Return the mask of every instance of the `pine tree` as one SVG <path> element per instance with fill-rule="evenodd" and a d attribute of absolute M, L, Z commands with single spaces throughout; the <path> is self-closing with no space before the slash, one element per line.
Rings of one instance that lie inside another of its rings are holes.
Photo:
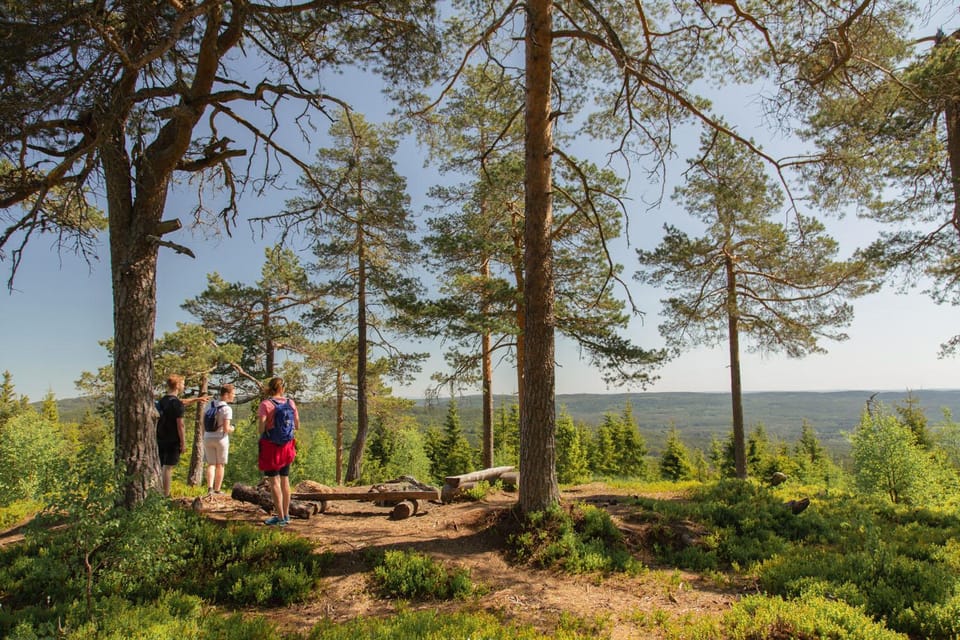
<path fill-rule="evenodd" d="M 680 438 L 679 432 L 675 425 L 671 425 L 664 448 L 659 461 L 660 476 L 665 479 L 673 481 L 685 480 L 691 478 L 694 474 L 694 467 L 690 460 L 689 451 Z"/>
<path fill-rule="evenodd" d="M 460 421 L 457 403 L 451 399 L 444 424 L 442 447 L 444 459 L 443 466 L 444 476 L 457 475 L 467 473 L 475 469 L 475 452 L 464 435 Z"/>
<path fill-rule="evenodd" d="M 648 451 L 646 443 L 639 431 L 639 427 L 633 415 L 632 405 L 628 400 L 617 424 L 617 429 L 615 437 L 617 475 L 628 478 L 645 478 L 647 469 L 646 458 Z"/>
<path fill-rule="evenodd" d="M 565 484 L 575 484 L 583 482 L 589 479 L 589 465 L 586 447 L 581 438 L 581 430 L 576 425 L 565 409 L 561 408 L 557 421 L 557 472 L 558 482 Z"/>
<path fill-rule="evenodd" d="M 741 339 L 753 341 L 756 349 L 797 358 L 824 350 L 820 343 L 822 339 L 845 340 L 848 336 L 840 330 L 853 320 L 851 300 L 877 289 L 875 266 L 859 254 L 845 261 L 835 259 L 839 246 L 819 220 L 797 214 L 788 227 L 775 219 L 784 200 L 780 189 L 768 176 L 756 157 L 727 134 L 712 132 L 701 137 L 701 155 L 691 163 L 686 183 L 677 189 L 674 197 L 706 227 L 702 237 L 692 238 L 678 228 L 666 225 L 666 238 L 653 251 L 637 250 L 641 268 L 636 279 L 665 289 L 673 295 L 664 300 L 666 321 L 658 327 L 674 354 L 695 345 L 714 346 L 725 342 L 728 349 L 736 476 L 746 479 L 747 469 L 740 363 Z"/>

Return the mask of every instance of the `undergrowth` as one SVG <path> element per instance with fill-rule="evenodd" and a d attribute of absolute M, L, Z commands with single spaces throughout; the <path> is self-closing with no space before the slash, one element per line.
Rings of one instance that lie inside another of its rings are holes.
<path fill-rule="evenodd" d="M 607 512 L 594 506 L 575 502 L 566 509 L 558 506 L 544 512 L 533 513 L 521 521 L 520 530 L 507 535 L 508 551 L 515 561 L 545 568 L 554 567 L 573 574 L 592 572 L 606 573 L 619 572 L 637 574 L 643 569 L 642 563 L 631 554 L 625 545 L 622 534 L 612 521 Z"/>
<path fill-rule="evenodd" d="M 388 550 L 373 557 L 374 563 L 372 581 L 377 592 L 387 598 L 414 599 L 463 599 L 481 590 L 473 584 L 469 570 L 461 568 L 449 569 L 443 564 L 423 554 L 400 550 Z"/>

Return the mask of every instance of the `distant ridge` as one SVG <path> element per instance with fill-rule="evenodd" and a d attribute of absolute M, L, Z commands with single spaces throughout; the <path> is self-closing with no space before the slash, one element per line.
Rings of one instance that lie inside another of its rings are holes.
<path fill-rule="evenodd" d="M 931 427 L 942 421 L 944 408 L 960 420 L 960 389 L 876 391 L 861 390 L 792 392 L 774 391 L 745 393 L 743 397 L 745 422 L 748 433 L 762 423 L 770 439 L 792 444 L 797 440 L 804 420 L 811 424 L 822 444 L 837 453 L 848 450 L 848 436 L 859 421 L 867 400 L 871 398 L 891 408 L 902 404 L 911 393 L 925 412 Z M 563 394 L 556 397 L 556 409 L 566 411 L 575 421 L 594 427 L 601 423 L 606 413 L 620 414 L 629 399 L 633 415 L 652 453 L 659 452 L 671 425 L 675 425 L 688 446 L 706 449 L 712 438 L 724 439 L 731 430 L 730 393 L 714 392 L 636 392 L 601 394 Z M 463 429 L 474 442 L 478 440 L 481 422 L 481 395 L 469 395 L 456 398 Z M 423 427 L 441 426 L 446 415 L 449 399 L 441 398 L 433 401 L 416 400 L 412 412 Z M 78 422 L 92 405 L 84 398 L 57 400 L 62 421 Z M 302 419 L 308 424 L 333 425 L 332 412 L 321 404 L 301 402 Z M 495 412 L 516 402 L 514 395 L 497 395 L 495 399 Z M 348 425 L 353 417 L 347 415 Z"/>
<path fill-rule="evenodd" d="M 827 392 L 777 391 L 745 393 L 743 397 L 745 423 L 748 433 L 762 423 L 771 439 L 792 443 L 798 438 L 804 420 L 811 424 L 823 444 L 832 450 L 848 449 L 847 435 L 854 430 L 870 397 L 890 408 L 903 404 L 909 393 L 915 397 L 932 425 L 942 421 L 944 407 L 960 420 L 960 389 L 887 391 L 848 390 Z M 732 423 L 730 394 L 718 392 L 638 392 L 602 394 L 566 394 L 556 396 L 557 411 L 564 409 L 575 421 L 597 426 L 608 412 L 621 413 L 628 399 L 632 407 L 632 413 L 652 450 L 659 449 L 671 424 L 675 424 L 687 446 L 706 447 L 714 436 L 724 438 L 730 432 Z M 473 395 L 457 398 L 462 422 L 466 425 L 475 412 L 478 420 L 481 396 Z M 443 420 L 448 400 L 443 399 L 430 409 L 420 400 L 418 414 Z M 513 404 L 515 396 L 495 396 L 495 407 Z"/>

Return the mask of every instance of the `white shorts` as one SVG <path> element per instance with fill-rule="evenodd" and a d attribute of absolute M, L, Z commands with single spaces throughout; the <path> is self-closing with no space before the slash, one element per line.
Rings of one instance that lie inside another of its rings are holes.
<path fill-rule="evenodd" d="M 227 464 L 228 460 L 229 444 L 229 436 L 224 436 L 221 438 L 204 438 L 204 457 L 207 464 Z"/>

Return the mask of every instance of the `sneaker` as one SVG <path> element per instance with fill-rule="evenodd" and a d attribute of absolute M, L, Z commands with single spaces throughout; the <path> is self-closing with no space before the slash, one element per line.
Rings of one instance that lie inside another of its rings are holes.
<path fill-rule="evenodd" d="M 283 519 L 277 516 L 272 516 L 265 520 L 263 524 L 270 526 L 282 526 L 286 524 Z"/>
<path fill-rule="evenodd" d="M 290 515 L 286 516 L 281 520 L 283 520 L 282 524 L 284 525 L 288 525 L 290 522 L 290 518 L 289 516 Z"/>

